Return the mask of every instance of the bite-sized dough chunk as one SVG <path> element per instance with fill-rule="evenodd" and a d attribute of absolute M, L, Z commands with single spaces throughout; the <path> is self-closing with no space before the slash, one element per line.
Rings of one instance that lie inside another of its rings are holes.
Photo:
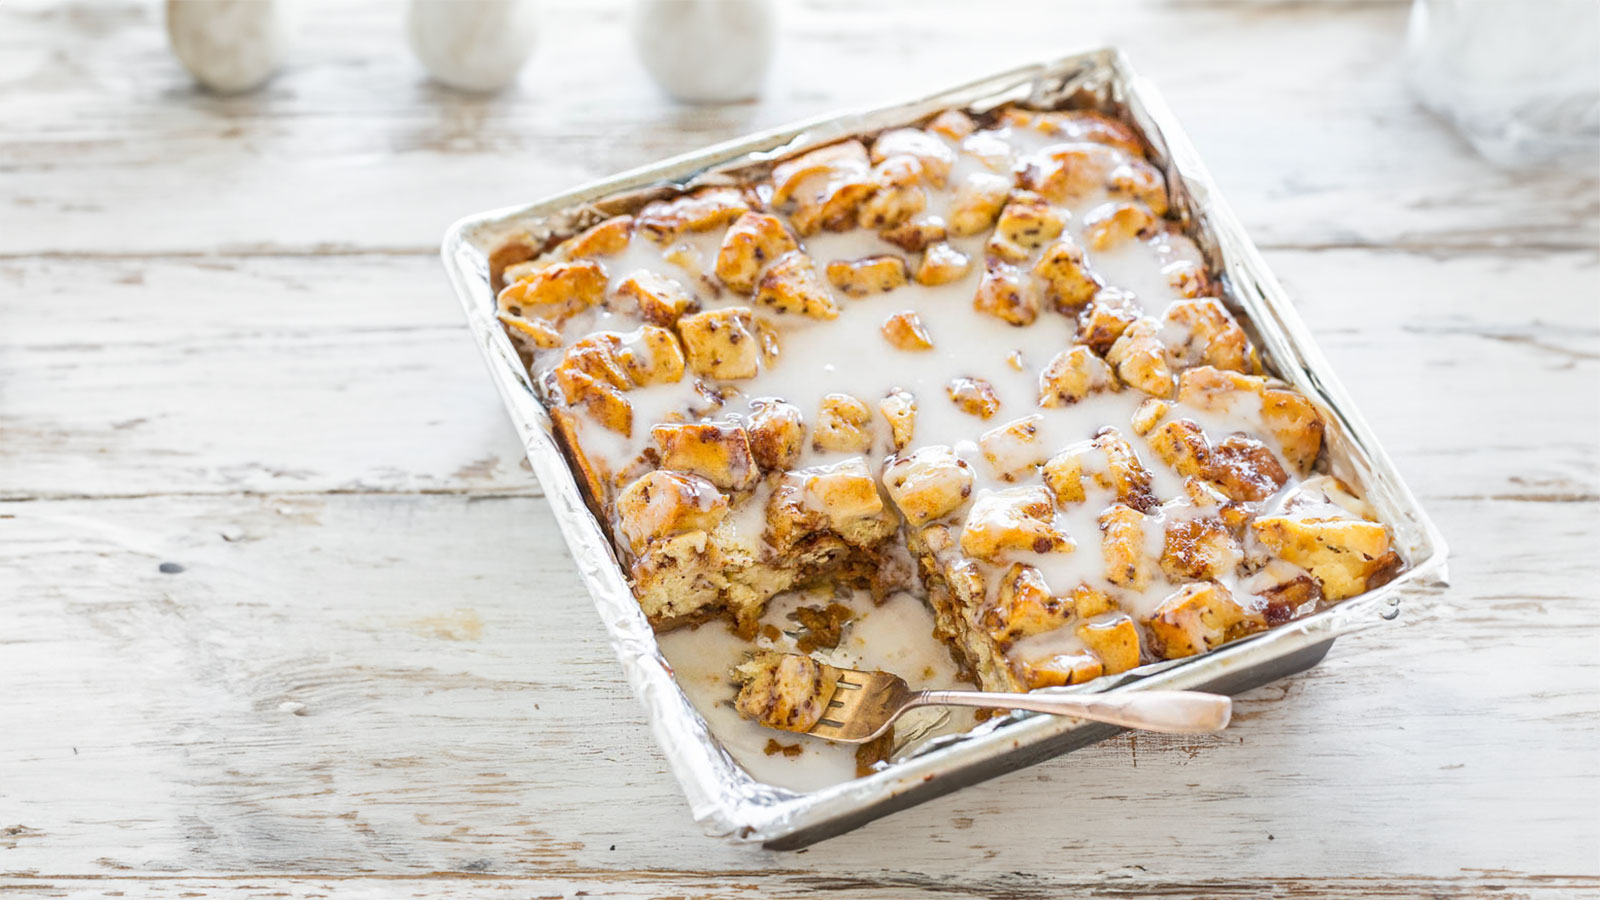
<path fill-rule="evenodd" d="M 775 167 L 772 174 L 774 187 L 773 202 L 774 206 L 793 206 L 790 219 L 801 236 L 814 234 L 821 229 L 843 230 L 855 225 L 858 207 L 878 189 L 872 177 L 867 149 L 857 140 L 846 140 L 808 153 Z"/>
<path fill-rule="evenodd" d="M 1145 551 L 1145 530 L 1150 524 L 1149 518 L 1139 511 L 1119 503 L 1106 508 L 1097 521 L 1102 534 L 1102 554 L 1105 565 L 1105 578 L 1113 584 L 1137 591 L 1143 590 L 1150 583 L 1150 561 Z"/>
<path fill-rule="evenodd" d="M 1058 629 L 1072 618 L 1074 611 L 1070 601 L 1052 596 L 1042 574 L 1034 567 L 1016 563 L 1002 576 L 994 602 L 983 611 L 982 624 L 992 639 L 1000 643 L 1009 643 L 1018 639 Z"/>
<path fill-rule="evenodd" d="M 645 325 L 621 337 L 621 342 L 615 351 L 616 359 L 635 385 L 642 386 L 677 382 L 682 378 L 685 368 L 685 358 L 677 337 L 671 330 L 654 325 Z"/>
<path fill-rule="evenodd" d="M 1013 266 L 996 260 L 990 260 L 973 301 L 973 309 L 991 315 L 1013 325 L 1020 326 L 1032 324 L 1038 317 L 1041 304 L 1034 284 L 1026 278 L 1020 270 Z"/>
<path fill-rule="evenodd" d="M 585 338 L 575 343 L 564 352 L 562 359 L 551 372 L 560 395 L 567 404 L 584 408 L 592 418 L 604 427 L 630 437 L 632 432 L 632 406 L 621 393 L 634 387 L 631 379 L 615 357 L 622 340 L 615 333 L 603 332 Z"/>
<path fill-rule="evenodd" d="M 748 295 L 754 292 L 763 267 L 777 260 L 785 254 L 798 249 L 798 243 L 779 219 L 769 214 L 756 212 L 744 212 L 727 231 L 719 249 L 715 265 L 715 274 L 729 288 L 739 293 Z"/>
<path fill-rule="evenodd" d="M 987 246 L 990 254 L 1010 262 L 1021 263 L 1035 250 L 1058 237 L 1064 229 L 1064 220 L 1044 199 L 1030 192 L 1014 192 L 999 215 L 994 233 Z"/>
<path fill-rule="evenodd" d="M 1130 158 L 1115 167 L 1107 176 L 1108 188 L 1113 195 L 1130 197 L 1148 207 L 1155 216 L 1165 216 L 1170 209 L 1164 179 L 1159 169 L 1143 159 Z"/>
<path fill-rule="evenodd" d="M 542 318 L 558 325 L 574 315 L 600 302 L 604 297 L 607 284 L 607 273 L 599 263 L 589 260 L 544 264 L 527 277 L 507 285 L 497 297 L 500 312 L 532 318 Z"/>
<path fill-rule="evenodd" d="M 791 468 L 797 463 L 804 448 L 805 426 L 801 411 L 795 405 L 773 398 L 759 398 L 751 402 L 752 410 L 747 421 L 747 432 L 752 456 L 761 468 L 771 471 L 783 471 Z"/>
<path fill-rule="evenodd" d="M 701 476 L 720 488 L 734 490 L 749 488 L 759 479 L 760 472 L 753 459 L 746 430 L 740 426 L 711 423 L 656 424 L 651 430 L 651 438 L 660 455 L 662 468 Z"/>
<path fill-rule="evenodd" d="M 906 455 L 892 456 L 886 461 L 883 474 L 885 487 L 893 503 L 911 527 L 916 528 L 954 512 L 962 506 L 971 494 L 974 476 L 969 464 L 959 458 L 947 446 L 931 445 L 917 449 Z"/>
<path fill-rule="evenodd" d="M 757 321 L 749 307 L 725 307 L 684 316 L 678 321 L 678 328 L 691 370 L 702 376 L 724 380 L 750 378 L 758 373 L 762 356 L 762 348 L 757 332 Z"/>
<path fill-rule="evenodd" d="M 829 263 L 826 268 L 827 277 L 834 286 L 847 295 L 854 297 L 864 297 L 873 293 L 886 292 L 905 285 L 909 279 L 909 271 L 905 260 L 896 255 L 877 255 L 854 260 L 836 260 Z"/>
<path fill-rule="evenodd" d="M 904 449 L 910 443 L 914 436 L 917 405 L 914 397 L 909 392 L 899 389 L 893 389 L 879 403 L 879 410 L 889 427 L 892 444 L 897 451 Z"/>
<path fill-rule="evenodd" d="M 1030 415 L 1013 421 L 984 433 L 977 441 L 982 453 L 997 477 L 1006 482 L 1015 482 L 1032 474 L 1045 460 L 1047 453 L 1038 433 L 1043 418 L 1038 415 Z"/>
<path fill-rule="evenodd" d="M 665 244 L 685 231 L 700 232 L 707 231 L 733 221 L 752 207 L 743 190 L 735 187 L 707 187 L 688 195 L 669 200 L 655 201 L 645 206 L 639 213 L 635 222 L 635 228 L 658 243 Z"/>
<path fill-rule="evenodd" d="M 1267 499 L 1286 483 L 1287 475 L 1271 450 L 1259 441 L 1238 434 L 1229 436 L 1212 448 L 1204 477 L 1234 501 L 1257 501 Z"/>
<path fill-rule="evenodd" d="M 817 274 L 811 258 L 802 251 L 795 250 L 779 258 L 761 278 L 755 296 L 756 302 L 782 312 L 794 312 L 818 319 L 831 320 L 838 316 L 838 308 L 833 298 Z"/>
<path fill-rule="evenodd" d="M 1285 457 L 1302 475 L 1310 471 L 1321 450 L 1325 426 L 1316 409 L 1308 399 L 1296 391 L 1286 388 L 1266 388 L 1262 396 L 1262 420 L 1273 432 Z"/>
<path fill-rule="evenodd" d="M 950 109 L 939 113 L 926 127 L 927 131 L 956 141 L 960 141 L 970 135 L 976 129 L 976 125 L 968 115 L 960 110 Z"/>
<path fill-rule="evenodd" d="M 698 310 L 698 304 L 677 281 L 646 270 L 633 272 L 616 286 L 616 295 L 636 305 L 642 318 L 652 324 L 669 328 L 674 327 L 681 316 Z"/>
<path fill-rule="evenodd" d="M 1165 399 L 1174 396 L 1173 373 L 1167 359 L 1166 349 L 1160 338 L 1160 326 L 1154 319 L 1140 318 L 1125 329 L 1106 353 L 1106 360 L 1113 365 L 1123 382 L 1152 396 Z"/>
<path fill-rule="evenodd" d="M 612 255 L 622 252 L 629 244 L 633 229 L 633 216 L 620 215 L 604 220 L 562 243 L 558 248 L 569 259 L 598 256 Z"/>
<path fill-rule="evenodd" d="M 1039 376 L 1039 407 L 1050 408 L 1074 404 L 1093 394 L 1108 390 L 1120 392 L 1121 386 L 1110 367 L 1086 346 L 1078 345 L 1058 353 L 1046 366 Z"/>
<path fill-rule="evenodd" d="M 1180 365 L 1185 368 L 1203 364 L 1226 370 L 1243 371 L 1247 368 L 1248 340 L 1243 330 L 1218 300 L 1208 297 L 1199 299 L 1177 301 L 1169 306 L 1162 319 L 1169 333 L 1176 329 L 1186 336 L 1184 343 L 1168 347 Z"/>
<path fill-rule="evenodd" d="M 1203 264 L 1194 260 L 1180 259 L 1164 265 L 1161 271 L 1171 288 L 1183 297 L 1193 299 L 1212 294 L 1215 289 L 1209 274 Z"/>
<path fill-rule="evenodd" d="M 1164 659 L 1175 659 L 1196 655 L 1219 645 L 1262 629 L 1266 625 L 1259 613 L 1249 612 L 1238 604 L 1224 587 L 1214 582 L 1198 582 L 1184 585 L 1168 597 L 1145 622 L 1155 643 L 1155 648 Z"/>
<path fill-rule="evenodd" d="M 498 318 L 512 336 L 530 347 L 538 349 L 552 349 L 559 348 L 563 341 L 560 329 L 545 319 L 537 318 L 526 318 L 505 313 L 499 313 Z"/>
<path fill-rule="evenodd" d="M 928 246 L 919 265 L 915 276 L 918 283 L 927 286 L 935 286 L 950 283 L 964 278 L 971 269 L 971 259 L 964 253 L 956 249 L 947 242 L 939 241 Z"/>
<path fill-rule="evenodd" d="M 915 158 L 906 154 L 888 158 L 874 166 L 870 175 L 874 190 L 861 204 L 856 218 L 861 227 L 875 230 L 889 228 L 907 222 L 927 207 L 927 193 L 921 185 L 924 173 L 923 165 Z"/>
<path fill-rule="evenodd" d="M 1048 247 L 1033 268 L 1032 272 L 1045 280 L 1047 296 L 1055 308 L 1065 311 L 1081 307 L 1096 298 L 1103 286 L 1098 277 L 1088 268 L 1081 248 L 1068 237 L 1063 237 Z"/>
<path fill-rule="evenodd" d="M 1005 174 L 1008 178 L 1014 178 L 1015 170 L 1014 150 L 1007 137 L 1000 129 L 986 129 L 975 132 L 960 142 L 960 150 L 963 155 L 976 160 L 992 172 Z"/>
<path fill-rule="evenodd" d="M 1038 111 L 1011 107 L 1001 113 L 1000 121 L 1015 128 L 1030 128 L 1051 136 L 1058 136 L 1074 142 L 1090 141 L 1115 147 L 1132 154 L 1143 154 L 1142 146 L 1135 131 L 1124 122 L 1093 110 Z"/>
<path fill-rule="evenodd" d="M 1069 552 L 1074 549 L 1074 542 L 1053 525 L 1054 507 L 1049 493 L 1041 486 L 978 492 L 961 533 L 960 548 L 967 556 L 994 563 L 1006 562 L 1010 554 Z"/>
<path fill-rule="evenodd" d="M 935 345 L 917 313 L 913 310 L 903 310 L 888 317 L 881 327 L 881 332 L 889 343 L 898 349 L 906 351 L 920 351 L 932 349 Z"/>
<path fill-rule="evenodd" d="M 942 219 L 935 217 L 924 217 L 882 230 L 878 233 L 881 239 L 908 252 L 922 252 L 935 243 L 947 241 L 948 233 Z"/>
<path fill-rule="evenodd" d="M 1397 564 L 1398 558 L 1392 551 L 1386 528 L 1379 523 L 1346 518 L 1304 518 L 1293 516 L 1271 516 L 1257 519 L 1250 525 L 1257 538 L 1272 552 L 1287 561 L 1308 570 L 1319 582 L 1327 599 L 1334 602 L 1367 591 L 1372 576 L 1387 571 Z"/>
<path fill-rule="evenodd" d="M 1152 476 L 1138 458 L 1132 446 L 1116 428 L 1106 426 L 1091 440 L 1069 445 L 1045 463 L 1042 474 L 1046 485 L 1062 508 L 1088 499 L 1083 479 L 1086 473 L 1097 487 L 1115 492 L 1117 501 L 1141 512 L 1149 512 L 1158 505 L 1151 487 Z"/>
<path fill-rule="evenodd" d="M 1149 235 L 1156 230 L 1159 221 L 1149 208 L 1140 203 L 1122 203 L 1107 203 L 1092 210 L 1085 217 L 1084 232 L 1089 248 L 1098 251 L 1108 250 L 1130 239 Z"/>
<path fill-rule="evenodd" d="M 1139 320 L 1141 313 L 1137 300 L 1129 293 L 1120 289 L 1107 287 L 1097 291 L 1092 302 L 1083 310 L 1078 319 L 1077 340 L 1103 356 L 1107 354 L 1116 341 L 1130 325 Z"/>
<path fill-rule="evenodd" d="M 1127 154 L 1112 147 L 1086 142 L 1071 142 L 1050 145 L 1039 152 L 1028 156 L 1021 163 L 1020 181 L 1022 186 L 1041 195 L 1052 202 L 1061 203 L 1079 200 L 1108 189 L 1112 171 L 1130 160 Z"/>
<path fill-rule="evenodd" d="M 1285 560 L 1273 558 L 1263 568 L 1238 582 L 1240 591 L 1260 598 L 1256 603 L 1268 625 L 1281 624 L 1298 616 L 1315 610 L 1324 598 L 1319 582 L 1305 570 Z"/>
<path fill-rule="evenodd" d="M 775 548 L 781 552 L 820 530 L 830 531 L 852 546 L 863 547 L 872 546 L 894 532 L 896 525 L 894 518 L 884 505 L 875 481 L 862 458 L 855 457 L 836 464 L 791 472 L 785 475 L 769 501 L 767 512 L 769 535 Z"/>
<path fill-rule="evenodd" d="M 1141 649 L 1138 627 L 1129 616 L 1121 614 L 1103 620 L 1082 623 L 1076 630 L 1077 636 L 1101 662 L 1107 675 L 1114 675 L 1137 667 L 1140 661 Z"/>
<path fill-rule="evenodd" d="M 822 398 L 813 434 L 813 446 L 819 450 L 855 453 L 864 453 L 872 447 L 872 437 L 870 430 L 871 412 L 868 406 L 857 398 L 845 393 L 829 393 Z"/>
<path fill-rule="evenodd" d="M 635 554 L 642 554 L 648 545 L 660 539 L 691 532 L 712 530 L 728 512 L 728 499 L 709 481 L 697 475 L 655 469 L 631 483 L 617 496 L 616 507 L 620 530 Z"/>
<path fill-rule="evenodd" d="M 804 733 L 814 727 L 822 718 L 836 689 L 841 671 L 803 655 L 773 653 L 769 651 L 738 667 L 735 675 L 743 683 L 735 701 L 735 709 L 744 717 L 770 728 Z"/>
<path fill-rule="evenodd" d="M 956 377 L 947 384 L 947 394 L 960 410 L 985 420 L 993 416 L 1000 406 L 999 398 L 992 384 L 982 379 L 967 377 Z"/>
<path fill-rule="evenodd" d="M 1234 571 L 1242 559 L 1243 551 L 1221 519 L 1212 517 L 1172 519 L 1166 526 L 1160 566 L 1170 581 L 1218 581 Z"/>
<path fill-rule="evenodd" d="M 884 132 L 874 142 L 871 149 L 871 162 L 880 163 L 896 156 L 911 156 L 919 162 L 930 184 L 943 186 L 955 161 L 955 153 L 946 142 L 924 131 L 911 128 L 901 128 Z"/>
<path fill-rule="evenodd" d="M 1201 428 L 1191 419 L 1177 419 L 1165 422 L 1147 435 L 1147 442 L 1162 460 L 1179 474 L 1188 477 L 1200 477 L 1204 475 L 1210 462 L 1210 449 L 1209 442 Z"/>
<path fill-rule="evenodd" d="M 1142 436 L 1148 435 L 1162 420 L 1171 408 L 1167 402 L 1153 397 L 1146 397 L 1135 411 L 1131 421 L 1135 434 Z"/>
<path fill-rule="evenodd" d="M 717 608 L 726 579 L 721 572 L 721 561 L 707 531 L 697 530 L 655 541 L 633 561 L 629 571 L 634 593 L 641 608 L 652 622 L 667 621 Z"/>
<path fill-rule="evenodd" d="M 1052 655 L 1042 659 L 1030 660 L 1021 664 L 1021 677 L 1028 690 L 1085 683 L 1101 676 L 1105 670 L 1100 660 L 1088 652 L 1077 652 Z"/>
<path fill-rule="evenodd" d="M 952 199 L 948 217 L 947 228 L 952 236 L 968 236 L 978 234 L 989 229 L 995 222 L 1013 186 L 1011 177 L 990 173 L 979 172 L 968 175 L 957 188 Z"/>

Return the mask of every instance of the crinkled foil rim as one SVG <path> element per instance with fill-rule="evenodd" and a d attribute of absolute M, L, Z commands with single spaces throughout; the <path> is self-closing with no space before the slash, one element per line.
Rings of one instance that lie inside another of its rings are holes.
<path fill-rule="evenodd" d="M 915 787 L 941 777 L 965 785 L 1053 755 L 1038 746 L 1079 728 L 1104 728 L 1057 717 L 1017 714 L 989 721 L 973 732 L 930 740 L 878 773 L 823 789 L 803 793 L 756 782 L 721 748 L 678 685 L 599 525 L 581 498 L 577 483 L 552 435 L 551 422 L 496 315 L 486 254 L 505 237 L 527 231 L 537 240 L 565 236 L 641 199 L 729 179 L 733 173 L 839 138 L 915 122 L 949 106 L 983 111 L 1010 101 L 1046 109 L 1089 98 L 1140 126 L 1172 188 L 1174 204 L 1215 269 L 1222 272 L 1230 306 L 1242 312 L 1268 367 L 1320 405 L 1328 423 L 1326 441 L 1336 474 L 1358 483 L 1391 528 L 1409 567 L 1391 583 L 1319 613 L 1198 657 L 1153 665 L 1084 686 L 1094 691 L 1197 687 L 1228 674 L 1269 667 L 1296 653 L 1394 617 L 1404 596 L 1431 592 L 1444 583 L 1447 550 L 1441 538 L 1352 404 L 1279 285 L 1223 200 L 1191 145 L 1154 89 L 1132 71 L 1121 52 L 1108 48 L 1029 65 L 910 102 L 810 121 L 749 136 L 622 174 L 537 203 L 487 212 L 461 220 L 448 231 L 441 253 L 470 326 L 630 682 L 693 812 L 709 834 L 766 842 L 803 830 L 825 832 L 861 825 L 875 806 L 887 812 L 905 805 Z"/>

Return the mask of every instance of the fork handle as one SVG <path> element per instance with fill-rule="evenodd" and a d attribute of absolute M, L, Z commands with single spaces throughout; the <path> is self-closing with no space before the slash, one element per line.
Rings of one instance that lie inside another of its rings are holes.
<path fill-rule="evenodd" d="M 940 705 L 1016 709 L 1081 718 L 1144 731 L 1181 734 L 1211 733 L 1224 729 L 1231 719 L 1231 699 L 1223 695 L 1192 691 L 1152 690 L 1110 694 L 1032 694 L 966 691 L 923 691 L 915 697 L 910 706 Z"/>

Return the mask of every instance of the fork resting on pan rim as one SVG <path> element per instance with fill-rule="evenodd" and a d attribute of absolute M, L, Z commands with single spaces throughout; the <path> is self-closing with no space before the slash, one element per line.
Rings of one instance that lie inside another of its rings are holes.
<path fill-rule="evenodd" d="M 889 673 L 839 669 L 839 680 L 819 721 L 806 733 L 829 740 L 862 744 L 883 734 L 904 711 L 920 707 L 938 705 L 1017 709 L 1076 717 L 1145 731 L 1184 734 L 1212 733 L 1227 727 L 1231 717 L 1231 698 L 1222 695 L 1189 691 L 1163 690 L 1109 694 L 1049 694 L 938 690 L 913 692 L 902 678 Z"/>

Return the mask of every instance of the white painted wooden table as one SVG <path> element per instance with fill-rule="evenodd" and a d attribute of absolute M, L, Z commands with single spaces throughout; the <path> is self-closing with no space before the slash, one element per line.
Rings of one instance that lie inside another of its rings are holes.
<path fill-rule="evenodd" d="M 225 100 L 196 92 L 166 53 L 156 4 L 24 2 L 0 10 L 0 894 L 20 896 L 420 896 L 789 897 L 845 888 L 862 896 L 1433 896 L 1562 897 L 1600 894 L 1600 555 L 1594 547 L 1600 500 L 1600 160 L 1581 173 L 1507 174 L 1486 167 L 1397 87 L 1405 7 L 1388 4 L 1017 5 L 814 2 L 786 8 L 781 61 L 763 102 L 699 110 L 666 103 L 631 59 L 620 5 L 547 2 L 540 48 L 517 90 L 478 100 L 429 85 L 402 46 L 399 4 L 312 4 L 289 70 L 257 95 Z M 1100 41 L 1118 42 L 1164 90 L 1370 420 L 1454 545 L 1453 587 L 1394 626 L 1342 641 L 1319 669 L 1245 696 L 1235 728 L 1212 739 L 1123 738 L 942 799 L 796 855 L 703 838 L 648 735 L 462 325 L 434 251 L 448 221 L 794 117 L 871 103 Z"/>

